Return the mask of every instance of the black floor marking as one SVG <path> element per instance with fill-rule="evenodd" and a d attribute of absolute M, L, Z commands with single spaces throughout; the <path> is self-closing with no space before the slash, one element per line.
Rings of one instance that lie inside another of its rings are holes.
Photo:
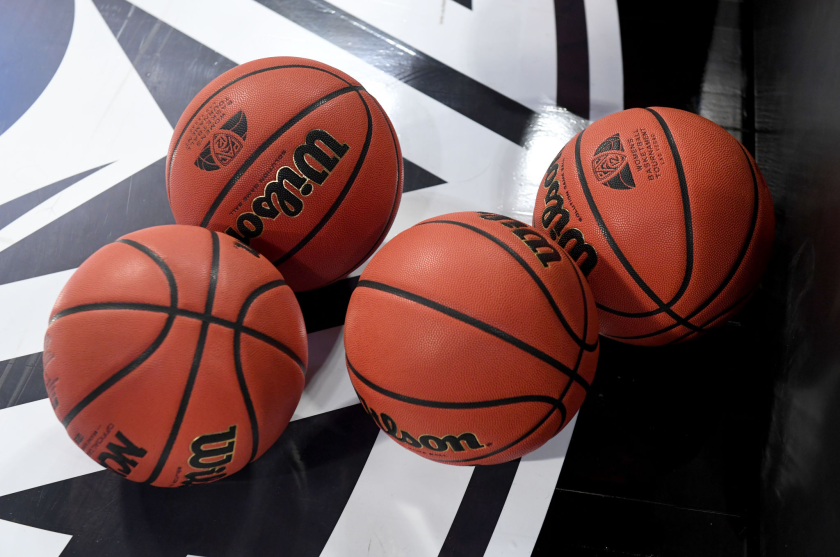
<path fill-rule="evenodd" d="M 359 276 L 340 280 L 319 289 L 305 292 L 296 293 L 297 300 L 301 308 L 307 332 L 311 333 L 343 325 L 350 298 L 358 284 Z"/>
<path fill-rule="evenodd" d="M 459 4 L 471 10 L 472 10 L 472 0 L 452 0 Z"/>
<path fill-rule="evenodd" d="M 584 0 L 554 0 L 557 49 L 557 105 L 567 108 L 568 110 L 585 118 L 589 118 L 590 108 L 588 46 Z"/>
<path fill-rule="evenodd" d="M 28 0 L 23 4 L 3 3 L 2 14 L 0 18 L 0 67 L 2 71 L 3 88 L 0 106 L 0 135 L 10 128 L 37 100 L 54 76 L 64 56 L 70 41 L 75 16 L 73 0 Z"/>
<path fill-rule="evenodd" d="M 446 183 L 443 179 L 429 172 L 408 160 L 404 159 L 404 182 L 403 193 L 409 192 Z"/>
<path fill-rule="evenodd" d="M 379 430 L 359 404 L 349 407 L 291 423 L 277 442 L 261 457 L 236 474 L 212 484 L 172 489 L 158 488 L 128 481 L 109 471 L 97 472 L 0 497 L 0 519 L 73 535 L 61 557 L 123 557 L 128 553 L 136 557 L 182 557 L 186 555 L 239 556 L 276 556 L 280 547 L 284 554 L 300 557 L 319 557 L 346 504 L 371 451 Z"/>
<path fill-rule="evenodd" d="M 161 159 L 92 199 L 80 207 L 48 224 L 31 235 L 21 240 L 0 253 L 0 285 L 12 282 L 78 267 L 83 261 L 101 247 L 130 232 L 146 227 L 174 223 L 163 186 L 164 159 Z"/>
<path fill-rule="evenodd" d="M 717 9 L 719 2 L 695 2 L 688 4 L 677 3 L 666 0 L 648 0 L 643 11 L 639 9 L 639 4 L 631 0 L 617 0 L 622 50 L 625 108 L 642 108 L 652 106 L 663 106 L 698 112 L 701 88 Z M 676 48 L 663 49 L 659 54 L 657 63 L 669 68 L 669 79 L 651 81 L 646 58 L 637 54 L 645 49 L 650 40 L 649 29 L 656 29 L 659 44 L 684 45 Z"/>
<path fill-rule="evenodd" d="M 512 485 L 520 461 L 517 459 L 506 463 L 488 466 L 476 466 L 470 479 L 465 493 L 439 554 L 439 557 L 482 557 L 486 551 Z"/>
<path fill-rule="evenodd" d="M 322 0 L 311 0 L 304 2 L 293 0 L 257 0 L 268 8 L 388 74 L 517 144 L 522 144 L 528 122 L 533 112 L 523 105 L 467 76 L 342 10 Z"/>
<path fill-rule="evenodd" d="M 212 80 L 237 64 L 124 0 L 94 0 L 95 4 L 156 102 L 170 123 L 174 128 L 184 110 L 195 95 Z"/>
<path fill-rule="evenodd" d="M 47 398 L 47 392 L 44 384 L 42 352 L 23 356 L 0 362 L 0 409 L 9 408 L 14 406 Z"/>
<path fill-rule="evenodd" d="M 0 228 L 4 227 L 43 202 L 88 176 L 103 168 L 108 165 L 104 165 L 99 167 L 91 169 L 42 187 L 12 200 L 4 204 L 0 205 Z"/>

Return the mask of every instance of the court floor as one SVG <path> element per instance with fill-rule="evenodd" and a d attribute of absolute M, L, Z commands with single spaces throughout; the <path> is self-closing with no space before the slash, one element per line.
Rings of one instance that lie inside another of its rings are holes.
<path fill-rule="evenodd" d="M 0 5 L 0 443 L 0 551 L 3 557 L 292 555 L 471 556 L 582 555 L 730 556 L 751 554 L 757 542 L 757 489 L 760 447 L 752 441 L 762 409 L 750 386 L 760 366 L 747 355 L 764 318 L 761 291 L 736 321 L 706 338 L 681 346 L 650 350 L 603 340 L 597 377 L 577 418 L 552 441 L 523 459 L 491 467 L 450 467 L 418 458 L 389 440 L 361 409 L 346 372 L 342 341 L 344 314 L 363 267 L 338 283 L 299 295 L 311 348 L 306 390 L 288 430 L 262 458 L 225 480 L 197 488 L 166 490 L 131 483 L 105 470 L 75 448 L 51 410 L 42 379 L 43 338 L 51 305 L 73 271 L 97 249 L 131 231 L 174 222 L 164 188 L 164 160 L 174 126 L 191 98 L 212 79 L 241 62 L 284 54 L 321 60 L 354 76 L 379 100 L 395 125 L 405 158 L 405 187 L 401 207 L 387 239 L 426 218 L 455 211 L 488 210 L 530 222 L 536 188 L 547 164 L 565 142 L 595 119 L 634 106 L 672 106 L 700 113 L 727 128 L 752 149 L 755 145 L 745 99 L 740 1 L 719 0 L 681 8 L 656 0 L 642 13 L 632 3 L 613 0 L 187 0 L 3 0 Z M 707 376 L 728 376 L 725 389 Z M 678 29 L 667 25 L 677 17 L 686 24 Z"/>

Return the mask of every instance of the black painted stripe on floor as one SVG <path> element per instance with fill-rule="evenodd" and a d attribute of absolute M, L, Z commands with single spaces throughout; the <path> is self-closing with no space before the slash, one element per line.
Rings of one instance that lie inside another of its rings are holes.
<path fill-rule="evenodd" d="M 554 0 L 557 50 L 557 104 L 578 115 L 588 118 L 590 111 L 588 42 L 585 20 L 584 0 Z"/>
<path fill-rule="evenodd" d="M 77 174 L 37 189 L 12 200 L 4 204 L 0 205 L 0 228 L 4 227 L 40 204 L 50 198 L 83 179 L 108 165 L 106 164 Z"/>
<path fill-rule="evenodd" d="M 109 471 L 96 472 L 9 494 L 0 498 L 0 518 L 44 530 L 73 534 L 61 557 L 79 557 L 124 555 L 141 556 L 230 555 L 275 556 L 282 547 L 282 555 L 318 557 L 331 535 L 365 465 L 379 432 L 369 416 L 357 405 L 291 422 L 282 435 L 262 456 L 232 476 L 210 484 L 176 489 L 159 489 L 128 481 Z"/>
<path fill-rule="evenodd" d="M 482 557 L 486 551 L 512 485 L 520 460 L 517 459 L 506 463 L 489 466 L 476 466 L 471 477 L 465 493 L 438 557 Z"/>
<path fill-rule="evenodd" d="M 256 0 L 266 7 L 377 68 L 517 144 L 521 144 L 527 124 L 533 113 L 530 109 L 373 26 L 322 0 L 299 1 L 295 0 Z"/>
<path fill-rule="evenodd" d="M 105 191 L 76 209 L 48 224 L 0 253 L 0 285 L 77 267 L 98 249 L 123 235 L 143 228 L 174 223 L 163 184 L 164 158 Z M 96 5 L 152 95 L 170 122 L 174 125 L 195 94 L 213 79 L 237 64 L 123 0 L 95 0 Z M 443 183 L 441 179 L 405 159 L 406 192 Z M 40 199 L 33 191 L 32 197 L 18 206 L 12 202 L 0 208 L 0 224 L 4 218 L 16 219 L 26 204 Z M 53 195 L 70 184 L 64 180 L 46 190 Z M 185 55 L 191 61 L 186 70 L 183 63 Z M 119 214 L 121 218 L 101 218 L 111 214 Z M 343 311 L 340 316 L 329 317 L 332 321 L 343 318 Z M 81 173 L 74 180 L 84 178 Z"/>
<path fill-rule="evenodd" d="M 0 285 L 78 267 L 83 261 L 101 247 L 128 233 L 147 227 L 174 223 L 163 185 L 164 159 L 160 159 L 90 200 L 80 207 L 64 215 L 0 252 Z"/>
<path fill-rule="evenodd" d="M 47 394 L 43 378 L 43 371 L 42 352 L 27 355 L 0 362 L 0 409 L 7 408 L 47 398 Z"/>
<path fill-rule="evenodd" d="M 459 4 L 471 10 L 472 10 L 472 0 L 452 0 Z"/>
<path fill-rule="evenodd" d="M 146 86 L 170 123 L 174 127 L 192 98 L 208 83 L 237 64 L 124 0 L 93 0 L 95 4 Z"/>
<path fill-rule="evenodd" d="M 403 193 L 413 191 L 447 183 L 443 179 L 431 173 L 407 159 L 403 159 L 404 163 L 404 180 Z"/>
<path fill-rule="evenodd" d="M 359 277 L 355 276 L 337 281 L 320 289 L 304 292 L 296 293 L 297 300 L 301 308 L 307 332 L 310 333 L 343 325 L 350 298 L 359 281 Z"/>

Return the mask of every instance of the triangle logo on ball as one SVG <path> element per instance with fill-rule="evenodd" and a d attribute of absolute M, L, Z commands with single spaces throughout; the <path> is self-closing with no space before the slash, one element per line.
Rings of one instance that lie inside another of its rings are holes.
<path fill-rule="evenodd" d="M 593 171 L 597 179 L 606 186 L 618 190 L 628 190 L 636 187 L 626 155 L 618 133 L 616 133 L 602 142 L 595 152 L 592 164 Z"/>
<path fill-rule="evenodd" d="M 206 171 L 216 171 L 222 166 L 227 166 L 241 151 L 247 135 L 247 118 L 242 110 L 235 114 L 214 134 L 209 142 L 204 147 L 194 164 L 199 168 Z"/>

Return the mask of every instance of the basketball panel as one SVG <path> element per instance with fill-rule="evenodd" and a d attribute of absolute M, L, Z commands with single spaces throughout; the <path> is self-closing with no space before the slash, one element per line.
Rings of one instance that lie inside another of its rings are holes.
<path fill-rule="evenodd" d="M 93 391 L 113 376 L 146 353 L 164 333 L 168 317 L 166 314 L 125 310 L 105 310 L 80 313 L 59 318 L 50 325 L 45 336 L 44 363 L 44 380 L 54 410 L 59 420 L 64 420 L 65 416 Z M 185 333 L 174 331 L 176 338 Z"/>
<path fill-rule="evenodd" d="M 616 263 L 612 248 L 598 226 L 588 206 L 579 178 L 575 154 L 579 133 L 567 143 L 550 165 L 540 184 L 537 195 L 532 221 L 535 228 L 550 237 L 555 244 L 564 249 L 583 272 L 594 292 L 598 293 L 599 302 L 613 308 L 625 308 L 634 312 L 655 310 L 656 306 L 638 285 L 627 279 L 627 271 Z"/>
<path fill-rule="evenodd" d="M 145 362 L 112 386 L 83 409 L 67 428 L 68 435 L 93 459 L 115 470 L 119 470 L 132 481 L 145 481 L 152 472 L 159 456 L 164 449 L 168 435 L 174 422 L 187 379 L 200 329 L 200 322 L 177 317 L 168 338 Z"/>
<path fill-rule="evenodd" d="M 480 459 L 507 451 L 506 446 L 515 443 L 542 422 L 551 418 L 552 404 L 531 402 L 477 409 L 443 409 L 422 407 L 390 399 L 368 389 L 353 379 L 354 386 L 363 402 L 363 406 L 379 427 L 402 446 L 423 457 L 450 464 L 469 465 Z M 548 430 L 549 438 L 557 426 L 555 421 L 554 429 Z M 510 455 L 509 460 L 517 457 Z"/>
<path fill-rule="evenodd" d="M 579 343 L 567 331 L 551 304 L 552 299 L 571 332 L 580 340 L 590 343 L 597 342 L 597 324 L 589 328 L 586 339 L 582 339 L 585 308 L 585 287 L 581 287 L 571 262 L 563 252 L 538 236 L 529 235 L 530 228 L 509 228 L 498 221 L 486 221 L 473 212 L 440 216 L 403 232 L 384 246 L 365 269 L 361 280 L 382 283 L 420 297 L 485 323 L 530 344 L 569 366 L 573 365 Z M 534 253 L 525 241 L 545 244 Z M 546 260 L 546 267 L 542 266 L 539 255 L 556 257 L 560 260 Z M 533 275 L 540 280 L 548 293 L 541 290 Z M 513 226 L 520 226 L 516 222 L 506 219 Z M 515 253 L 518 259 L 510 254 L 507 249 Z M 474 229 L 457 225 L 464 224 Z"/>
<path fill-rule="evenodd" d="M 249 462 L 252 445 L 251 427 L 244 401 L 240 395 L 233 357 L 233 342 L 234 332 L 228 328 L 210 324 L 202 350 L 201 359 L 189 397 L 186 401 L 185 412 L 170 452 L 160 473 L 153 485 L 164 487 L 171 487 L 202 484 L 218 480 L 239 470 Z M 184 405 L 184 400 L 179 400 L 178 406 Z"/>
<path fill-rule="evenodd" d="M 288 425 L 300 400 L 306 380 L 299 367 L 285 355 L 260 340 L 244 334 L 240 338 L 240 360 L 242 373 L 247 387 L 247 395 L 251 402 L 258 425 L 259 439 L 254 458 L 258 458 L 273 445 Z"/>
<path fill-rule="evenodd" d="M 367 121 L 363 104 L 354 90 L 325 103 L 303 117 L 273 142 L 247 169 L 240 168 L 241 175 L 205 226 L 223 233 L 230 228 L 273 262 L 293 247 L 313 229 L 345 188 L 363 153 L 367 131 Z M 327 162 L 326 166 L 317 160 L 316 156 Z M 246 224 L 240 219 L 250 219 Z M 203 224 L 200 219 L 193 224 Z M 280 128 L 279 123 L 272 132 Z"/>
<path fill-rule="evenodd" d="M 580 224 L 585 237 L 602 236 L 608 246 L 600 251 L 599 263 L 589 276 L 595 290 L 599 292 L 599 303 L 624 312 L 648 311 L 656 307 L 655 303 L 645 302 L 644 288 L 639 288 L 644 298 L 629 299 L 614 291 L 600 292 L 599 281 L 602 268 L 609 266 L 628 284 L 645 283 L 657 297 L 666 302 L 676 296 L 682 287 L 690 265 L 687 261 L 687 236 L 689 232 L 684 195 L 693 185 L 682 181 L 677 162 L 678 156 L 684 169 L 687 160 L 680 153 L 672 150 L 666 133 L 652 113 L 642 109 L 631 109 L 597 121 L 581 133 L 575 145 L 576 180 L 570 182 L 567 197 L 569 204 L 577 208 L 583 220 Z M 600 176 L 596 160 L 610 153 L 619 158 L 617 177 L 623 180 L 619 185 L 614 177 Z M 603 234 L 595 212 L 599 213 L 612 241 Z M 639 277 L 634 280 L 630 268 Z"/>
<path fill-rule="evenodd" d="M 551 364 L 499 338 L 452 317 L 411 301 L 359 286 L 354 293 L 346 319 L 345 347 L 348 359 L 360 375 L 380 388 L 406 397 L 450 403 L 479 402 L 525 396 L 559 396 L 568 381 L 568 376 Z M 578 352 L 572 352 L 567 357 L 573 367 Z M 357 375 L 350 369 L 351 378 Z"/>
<path fill-rule="evenodd" d="M 253 303 L 255 296 L 265 295 L 265 289 L 290 289 L 283 284 L 283 277 L 268 259 L 255 250 L 223 233 L 214 232 L 219 238 L 219 265 L 215 298 L 213 308 L 214 315 L 235 322 L 240 316 L 243 304 L 247 302 Z M 267 321 L 271 324 L 278 323 L 277 319 L 283 319 L 283 313 L 279 313 Z"/>
<path fill-rule="evenodd" d="M 364 261 L 384 239 L 398 208 L 403 186 L 403 163 L 397 140 L 389 121 L 371 95 L 366 92 L 359 92 L 370 114 L 372 129 L 370 141 L 363 162 L 358 169 L 347 164 L 347 169 L 359 170 L 344 197 L 331 215 L 317 234 L 290 259 L 280 263 L 278 267 L 296 291 L 313 289 L 347 275 Z M 359 141 L 357 151 L 364 147 L 364 142 Z M 366 109 L 360 109 L 361 113 L 367 117 Z"/>
<path fill-rule="evenodd" d="M 275 57 L 257 60 L 240 65 L 217 77 L 198 93 L 185 110 L 175 128 L 167 156 L 167 186 L 171 201 L 177 204 L 180 212 L 200 211 L 199 207 L 178 195 L 178 185 L 182 177 L 189 181 L 205 172 L 216 173 L 215 181 L 227 182 L 236 171 L 238 164 L 230 164 L 237 159 L 242 159 L 242 151 L 253 152 L 253 146 L 261 144 L 276 129 L 311 104 L 339 89 L 360 84 L 348 75 L 322 63 L 302 58 Z M 234 155 L 217 161 L 213 154 L 220 151 L 211 143 L 217 133 L 239 147 L 229 152 Z M 254 109 L 265 102 L 270 110 Z M 244 123 L 240 117 L 240 111 L 245 117 Z"/>
<path fill-rule="evenodd" d="M 718 125 L 700 116 L 683 111 L 657 107 L 652 109 L 659 113 L 666 122 L 683 157 L 686 179 L 690 185 L 689 192 L 692 209 L 692 224 L 695 232 L 694 255 L 695 272 L 692 277 L 691 288 L 673 309 L 681 315 L 689 315 L 721 285 L 734 267 L 743 264 L 739 257 L 746 242 L 750 241 L 754 231 L 753 218 L 758 211 L 757 182 L 753 178 L 748 157 L 738 141 Z M 743 290 L 733 283 L 731 291 Z"/>
<path fill-rule="evenodd" d="M 92 255 L 75 271 L 59 294 L 50 315 L 51 319 L 57 314 L 68 309 L 90 304 L 113 303 L 142 303 L 166 307 L 172 304 L 170 286 L 166 276 L 159 266 L 150 258 L 132 246 L 119 243 L 111 243 L 101 248 Z"/>
<path fill-rule="evenodd" d="M 181 225 L 165 225 L 140 230 L 123 236 L 120 240 L 128 240 L 136 242 L 155 254 L 171 272 L 177 287 L 178 305 L 180 309 L 203 313 L 205 309 L 212 268 L 212 236 L 208 231 L 200 228 Z M 151 260 L 152 258 L 138 251 L 138 255 Z M 142 294 L 145 290 L 137 289 Z M 109 283 L 108 290 L 112 289 Z"/>
<path fill-rule="evenodd" d="M 547 416 L 543 416 L 538 426 L 534 426 L 520 436 L 521 440 L 513 444 L 505 450 L 478 460 L 473 460 L 454 464 L 471 465 L 493 465 L 511 461 L 524 456 L 540 448 L 564 428 L 572 417 L 568 417 L 564 422 L 562 413 L 558 410 Z"/>
<path fill-rule="evenodd" d="M 253 301 L 246 307 L 243 324 L 248 327 L 264 335 L 281 343 L 299 359 L 305 368 L 308 361 L 308 342 L 303 317 L 297 300 L 288 285 L 265 291 L 258 296 L 252 297 Z M 284 358 L 294 363 L 294 358 L 285 354 Z M 303 371 L 295 364 L 299 374 L 303 375 Z M 282 350 L 272 347 L 274 351 L 282 352 Z M 260 342 L 269 346 L 265 341 Z"/>

